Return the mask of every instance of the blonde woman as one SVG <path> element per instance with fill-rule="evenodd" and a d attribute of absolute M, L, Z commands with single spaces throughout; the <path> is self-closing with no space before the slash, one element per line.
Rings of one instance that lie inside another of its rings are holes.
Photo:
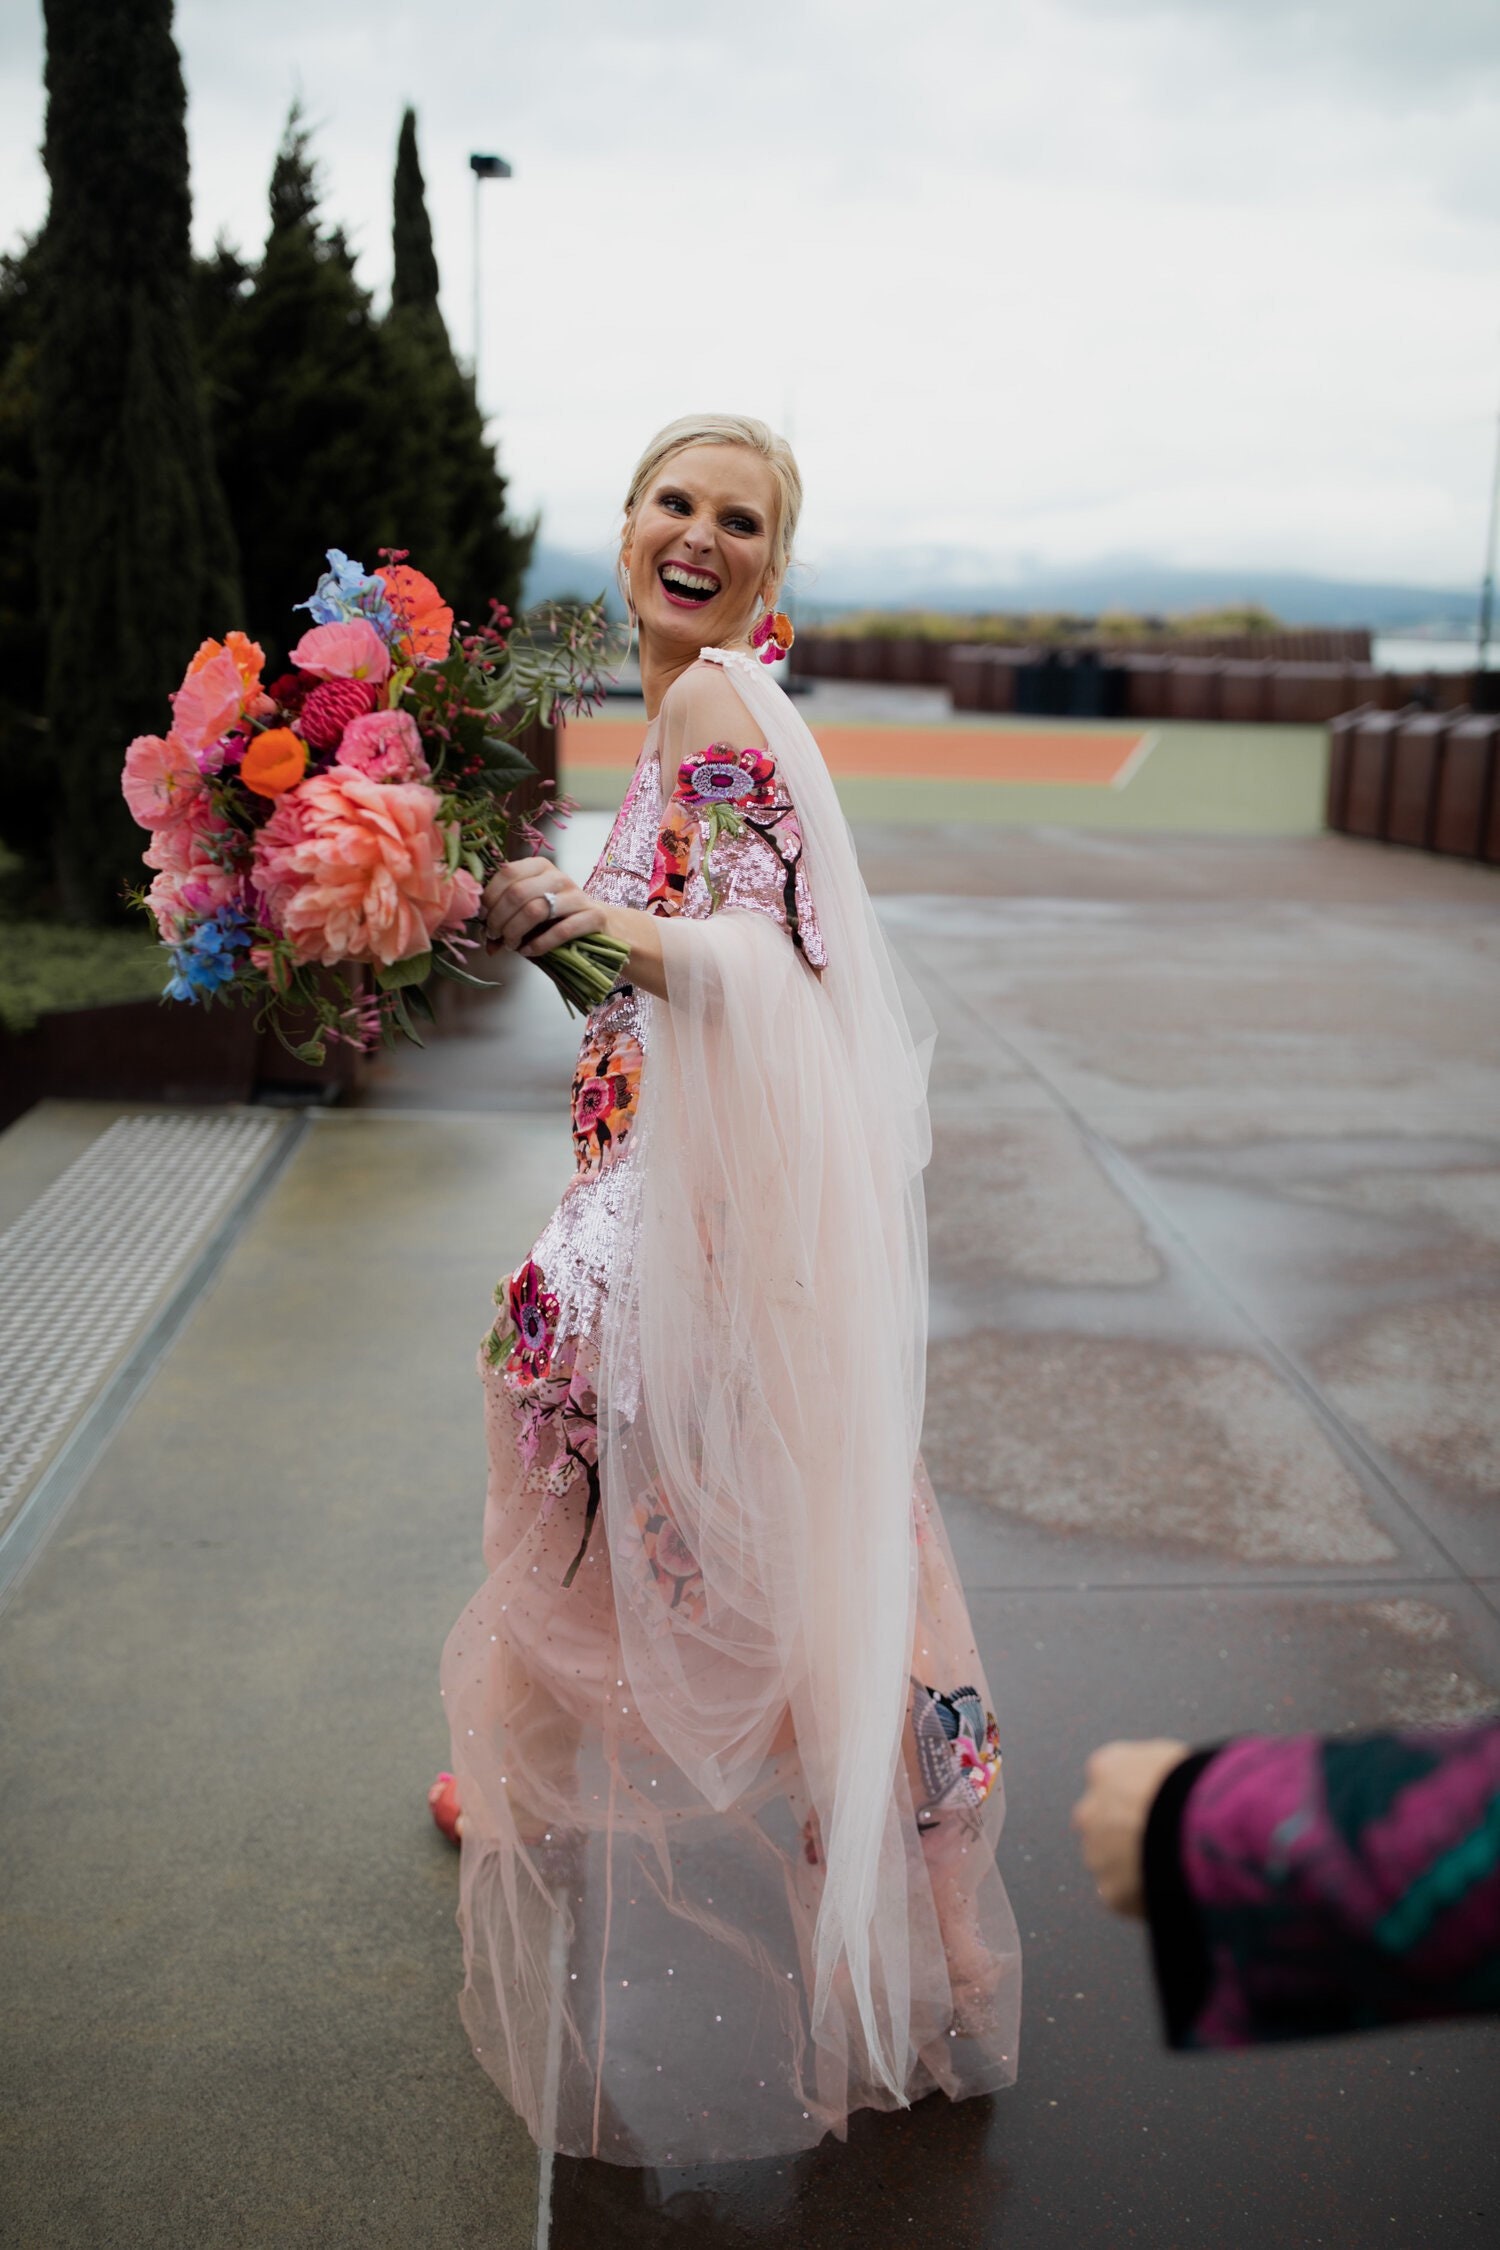
<path fill-rule="evenodd" d="M 621 2163 L 668 2166 L 792 2151 L 845 2128 L 850 2111 L 995 2089 L 1015 2076 L 1019 2006 L 1017 1933 L 994 1862 L 1002 1811 L 998 1736 L 960 1585 L 918 1453 L 925 1357 L 926 1022 L 877 926 L 823 759 L 767 663 L 790 635 L 774 606 L 791 556 L 802 485 L 790 448 L 758 420 L 706 415 L 673 423 L 647 447 L 627 494 L 619 564 L 639 640 L 648 723 L 636 770 L 598 867 L 581 888 L 542 858 L 511 864 L 485 893 L 491 935 L 532 960 L 571 937 L 605 929 L 629 949 L 618 987 L 588 1020 L 572 1095 L 577 1173 L 532 1253 L 508 1280 L 482 1359 L 490 1453 L 485 1583 L 453 1628 L 442 1667 L 455 1770 L 433 1794 L 440 1823 L 460 1833 L 465 2022 L 479 2059 L 544 2146 Z"/>

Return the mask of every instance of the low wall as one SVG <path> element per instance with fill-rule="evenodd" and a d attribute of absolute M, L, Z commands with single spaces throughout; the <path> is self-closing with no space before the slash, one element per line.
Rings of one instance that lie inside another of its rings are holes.
<path fill-rule="evenodd" d="M 1132 655 L 1368 665 L 1371 657 L 1371 636 L 1367 629 L 1315 629 L 1266 633 L 1201 636 L 1142 636 L 1125 643 L 1100 638 L 1081 641 L 1059 652 L 1066 657 L 1089 656 L 1109 665 Z M 972 646 L 1013 654 L 1010 644 L 971 644 L 916 635 L 833 633 L 806 629 L 797 634 L 795 663 L 804 677 L 869 680 L 898 685 L 948 685 L 951 656 Z"/>
<path fill-rule="evenodd" d="M 946 687 L 959 711 L 1321 725 L 1363 702 L 1398 710 L 1414 702 L 1438 712 L 1477 704 L 1500 683 L 1496 675 L 1379 673 L 1369 660 L 1369 633 L 1311 632 L 1219 637 L 1215 643 L 1179 641 L 1168 647 L 1098 645 L 1064 649 L 989 643 L 951 643 L 918 637 L 799 633 L 793 662 L 803 678 L 867 680 L 884 684 Z"/>
<path fill-rule="evenodd" d="M 1337 715 L 1329 725 L 1328 828 L 1353 836 L 1500 864 L 1500 714 L 1461 710 L 1431 711 L 1413 705 L 1393 710 L 1367 705 Z"/>

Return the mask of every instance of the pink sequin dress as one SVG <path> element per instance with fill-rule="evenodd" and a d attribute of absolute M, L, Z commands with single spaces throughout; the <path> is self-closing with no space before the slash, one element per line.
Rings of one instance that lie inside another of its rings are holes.
<path fill-rule="evenodd" d="M 637 1469 L 621 1431 L 636 1412 L 639 1352 L 619 1283 L 637 1251 L 641 1103 L 665 1003 L 624 984 L 587 1018 L 571 1097 L 576 1174 L 530 1255 L 497 1291 L 501 1310 L 481 1352 L 490 1466 L 484 1545 L 489 1576 L 450 1634 L 441 1673 L 466 1824 L 459 1913 L 467 1972 L 460 2006 L 476 2055 L 543 2146 L 628 2164 L 685 2164 L 792 2151 L 844 2127 L 851 2109 L 996 2089 L 1016 2074 L 1020 1954 L 994 1855 L 1003 1813 L 998 1728 L 943 1528 L 919 1459 L 910 1471 L 910 1650 L 891 1650 L 903 1702 L 891 1748 L 882 1895 L 893 1895 L 873 1985 L 854 1948 L 828 1965 L 818 1952 L 828 1827 L 842 1802 L 811 1742 L 828 1688 L 802 1684 L 770 1713 L 731 1783 L 683 1750 L 670 1710 L 730 1708 L 749 1660 L 721 1625 L 728 1571 L 706 1560 L 709 1532 L 686 1506 L 686 1479 Z M 684 923 L 753 916 L 776 934 L 740 931 L 792 979 L 822 981 L 830 957 L 787 765 L 739 700 L 677 692 L 652 727 L 602 856 L 586 886 L 593 896 Z M 617 1402 L 600 1417 L 600 1358 L 607 1355 Z M 653 1667 L 671 1653 L 670 1694 Z M 724 1738 L 752 1731 L 726 1716 Z"/>

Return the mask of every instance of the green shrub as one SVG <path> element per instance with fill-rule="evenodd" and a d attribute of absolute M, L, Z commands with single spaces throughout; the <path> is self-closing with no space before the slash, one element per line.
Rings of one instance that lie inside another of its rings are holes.
<path fill-rule="evenodd" d="M 13 1034 L 30 1030 L 41 1014 L 158 997 L 164 986 L 167 967 L 165 948 L 144 932 L 24 922 L 0 922 L 0 1025 Z"/>

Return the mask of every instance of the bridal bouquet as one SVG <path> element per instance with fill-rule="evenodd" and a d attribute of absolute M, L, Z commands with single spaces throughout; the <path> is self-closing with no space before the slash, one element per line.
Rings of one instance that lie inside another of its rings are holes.
<path fill-rule="evenodd" d="M 126 751 L 122 790 L 134 819 L 150 831 L 151 885 L 136 895 L 172 956 L 166 996 L 185 1001 L 243 998 L 301 1059 L 321 1063 L 330 1041 L 372 1047 L 417 1034 L 412 1011 L 432 1016 L 426 986 L 435 975 L 480 985 L 462 963 L 482 935 L 482 886 L 505 859 L 513 820 L 534 850 L 543 844 L 535 826 L 556 801 L 519 816 L 508 800 L 536 771 L 516 745 L 527 726 L 594 703 L 609 638 L 601 602 L 576 611 L 538 611 L 517 628 L 496 604 L 490 625 L 460 633 L 436 586 L 395 552 L 372 575 L 334 548 L 284 676 L 263 684 L 264 651 L 239 631 L 201 645 L 173 697 L 169 732 L 138 737 Z M 625 950 L 601 933 L 568 943 L 539 960 L 570 1006 L 586 1013 L 614 986 Z"/>

